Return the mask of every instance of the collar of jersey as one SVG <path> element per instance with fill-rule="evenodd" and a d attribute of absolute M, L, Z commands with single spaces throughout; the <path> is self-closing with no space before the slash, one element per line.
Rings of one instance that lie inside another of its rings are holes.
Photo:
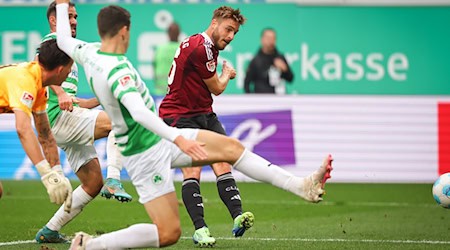
<path fill-rule="evenodd" d="M 99 54 L 105 55 L 116 56 L 124 56 L 124 54 L 111 53 L 107 52 L 103 52 L 99 50 L 96 52 Z"/>

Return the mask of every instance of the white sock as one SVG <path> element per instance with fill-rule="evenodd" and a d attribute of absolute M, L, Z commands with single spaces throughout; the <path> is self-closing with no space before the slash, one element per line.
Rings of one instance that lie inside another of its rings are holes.
<path fill-rule="evenodd" d="M 86 193 L 80 185 L 73 191 L 72 198 L 72 206 L 70 214 L 64 211 L 64 206 L 63 204 L 49 221 L 46 226 L 51 230 L 58 231 L 80 213 L 85 206 L 93 199 L 90 195 Z"/>
<path fill-rule="evenodd" d="M 102 249 L 115 250 L 133 248 L 155 247 L 158 248 L 159 246 L 159 238 L 157 226 L 153 224 L 135 224 L 130 227 L 102 235 L 98 237 L 94 238 L 87 243 L 86 249 L 93 250 L 98 250 Z"/>
<path fill-rule="evenodd" d="M 106 148 L 107 152 L 107 178 L 111 178 L 115 179 L 120 180 L 120 173 L 122 169 L 122 156 L 115 142 L 115 139 L 113 131 L 111 131 L 108 136 L 107 140 L 107 144 Z"/>
<path fill-rule="evenodd" d="M 241 156 L 236 162 L 233 167 L 247 176 L 259 181 L 269 183 L 275 186 L 298 195 L 301 191 L 300 188 L 303 184 L 303 178 L 297 177 L 293 175 L 287 171 L 283 169 L 278 166 L 271 163 L 265 159 L 254 153 L 245 149 Z"/>

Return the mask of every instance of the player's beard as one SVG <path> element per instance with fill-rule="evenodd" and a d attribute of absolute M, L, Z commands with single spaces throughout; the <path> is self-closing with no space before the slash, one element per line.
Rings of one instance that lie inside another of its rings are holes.
<path fill-rule="evenodd" d="M 73 38 L 76 38 L 76 32 L 77 34 L 76 30 L 77 31 L 76 25 L 75 27 L 71 27 L 71 34 Z M 72 32 L 73 29 L 74 32 Z"/>
<path fill-rule="evenodd" d="M 226 46 L 227 45 L 221 38 L 217 28 L 213 31 L 212 36 L 212 40 L 216 49 L 219 50 L 223 50 Z M 226 44 L 223 46 L 219 43 L 222 42 Z"/>

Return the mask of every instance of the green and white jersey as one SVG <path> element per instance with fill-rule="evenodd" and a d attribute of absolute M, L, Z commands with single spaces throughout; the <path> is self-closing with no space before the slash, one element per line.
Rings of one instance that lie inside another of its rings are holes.
<path fill-rule="evenodd" d="M 62 110 L 59 107 L 58 97 L 57 96 L 52 89 L 48 87 L 47 89 L 48 95 L 47 112 L 50 124 L 53 128 L 56 118 L 61 114 Z M 68 76 L 61 86 L 66 93 L 70 96 L 76 97 L 78 89 L 78 68 L 76 64 L 77 63 L 73 63 L 70 74 Z M 56 39 L 56 33 L 50 33 L 45 36 L 41 41 L 41 43 L 51 39 Z M 77 106 L 79 105 L 73 102 L 73 106 Z"/>
<path fill-rule="evenodd" d="M 133 119 L 130 113 L 120 101 L 123 95 L 130 92 L 136 92 L 141 96 L 147 109 L 154 113 L 156 112 L 155 102 L 145 84 L 141 79 L 139 75 L 125 55 L 117 54 L 104 53 L 99 50 L 101 43 L 87 43 L 78 45 L 74 48 L 73 53 L 69 53 L 74 60 L 84 67 L 87 79 L 90 86 L 103 108 L 111 119 L 113 128 L 118 146 L 124 156 L 128 156 L 140 153 L 151 147 L 160 141 L 161 137 L 147 129 Z"/>

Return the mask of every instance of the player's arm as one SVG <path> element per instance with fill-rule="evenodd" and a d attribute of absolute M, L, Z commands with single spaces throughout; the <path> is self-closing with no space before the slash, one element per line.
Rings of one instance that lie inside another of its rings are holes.
<path fill-rule="evenodd" d="M 78 97 L 74 99 L 75 103 L 76 101 L 80 107 L 89 109 L 94 108 L 100 105 L 100 104 L 97 99 L 97 98 L 94 97 L 89 99 L 79 98 Z"/>
<path fill-rule="evenodd" d="M 58 99 L 58 103 L 61 110 L 72 111 L 73 109 L 73 101 L 72 97 L 67 94 L 61 86 L 53 85 L 48 86 L 51 88 L 53 92 L 57 95 Z"/>
<path fill-rule="evenodd" d="M 65 211 L 70 212 L 72 200 L 72 188 L 68 179 L 63 176 L 61 168 L 59 164 L 59 156 L 56 147 L 56 142 L 52 151 L 47 149 L 46 157 L 50 153 L 55 154 L 48 159 L 53 163 L 52 166 L 56 165 L 59 167 L 50 168 L 50 165 L 43 155 L 37 139 L 32 128 L 30 116 L 22 110 L 14 109 L 14 111 L 16 122 L 16 129 L 23 148 L 29 158 L 36 167 L 41 177 L 42 182 L 46 188 L 50 198 L 50 201 L 57 204 L 63 204 L 65 201 Z M 38 133 L 41 130 L 40 134 L 44 134 L 41 127 L 40 130 L 37 125 L 36 119 L 40 119 L 35 117 L 35 122 Z M 43 114 L 48 124 L 48 120 L 45 113 Z M 44 153 L 46 150 L 43 145 Z"/>
<path fill-rule="evenodd" d="M 75 56 L 76 48 L 78 48 L 82 45 L 87 43 L 86 42 L 73 38 L 71 35 L 70 27 L 68 10 L 69 6 L 69 0 L 56 0 L 57 5 L 56 6 L 56 12 L 58 21 L 56 26 L 57 30 L 57 46 L 78 63 L 82 64 L 79 58 Z"/>
<path fill-rule="evenodd" d="M 59 155 L 55 139 L 51 131 L 48 119 L 46 112 L 41 112 L 39 113 L 33 112 L 34 121 L 36 129 L 38 136 L 39 142 L 42 147 L 45 157 L 49 162 L 51 166 L 60 165 Z"/>
<path fill-rule="evenodd" d="M 195 160 L 203 160 L 207 158 L 207 152 L 201 147 L 205 144 L 192 140 L 188 140 L 181 136 L 180 132 L 177 128 L 171 127 L 166 124 L 153 112 L 147 108 L 140 94 L 136 91 L 132 91 L 128 90 L 123 90 L 123 94 L 119 94 L 118 98 L 128 111 L 134 120 L 150 131 L 174 143 L 185 153 Z"/>
<path fill-rule="evenodd" d="M 16 129 L 19 139 L 25 152 L 30 159 L 33 164 L 35 165 L 44 160 L 44 157 L 42 153 L 37 139 L 31 125 L 31 119 L 29 115 L 25 112 L 21 110 L 17 109 L 13 109 L 14 115 L 15 115 Z"/>
<path fill-rule="evenodd" d="M 230 80 L 235 78 L 236 74 L 236 71 L 224 61 L 223 64 L 222 70 L 222 74 L 219 76 L 216 74 L 210 78 L 206 79 L 203 79 L 203 80 L 207 86 L 210 92 L 215 95 L 219 95 L 224 92 Z"/>

